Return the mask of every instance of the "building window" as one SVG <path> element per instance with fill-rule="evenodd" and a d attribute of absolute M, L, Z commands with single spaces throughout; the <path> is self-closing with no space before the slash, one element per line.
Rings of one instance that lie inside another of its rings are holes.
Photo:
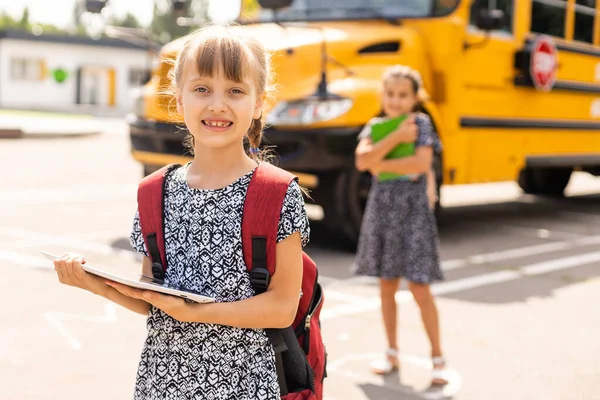
<path fill-rule="evenodd" d="M 144 85 L 148 81 L 150 74 L 149 70 L 148 69 L 138 68 L 132 68 L 129 72 L 129 82 L 130 86 L 140 86 Z"/>
<path fill-rule="evenodd" d="M 596 0 L 576 0 L 575 13 L 575 23 L 573 39 L 576 41 L 580 41 L 589 43 L 593 43 L 593 34 Z"/>
<path fill-rule="evenodd" d="M 565 33 L 566 12 L 567 6 L 567 1 L 557 0 L 532 0 L 531 21 L 531 32 L 550 35 L 557 37 L 564 37 Z"/>
<path fill-rule="evenodd" d="M 43 80 L 44 76 L 44 64 L 43 60 L 35 59 L 16 58 L 12 59 L 11 66 L 11 79 L 19 81 L 38 81 Z"/>
<path fill-rule="evenodd" d="M 504 14 L 504 25 L 497 31 L 503 32 L 512 33 L 513 5 L 513 0 L 474 0 L 471 5 L 470 18 L 470 27 L 476 27 L 476 21 L 481 11 L 486 10 L 501 10 Z"/>

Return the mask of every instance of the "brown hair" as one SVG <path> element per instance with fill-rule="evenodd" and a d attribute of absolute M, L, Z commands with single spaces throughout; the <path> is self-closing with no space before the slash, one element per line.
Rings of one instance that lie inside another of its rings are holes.
<path fill-rule="evenodd" d="M 169 74 L 171 84 L 170 93 L 176 95 L 181 88 L 181 84 L 184 67 L 188 62 L 194 62 L 200 75 L 212 77 L 216 70 L 221 66 L 227 79 L 237 82 L 241 82 L 250 70 L 258 96 L 265 96 L 265 103 L 260 117 L 253 120 L 248 130 L 247 135 L 250 147 L 250 156 L 256 159 L 266 158 L 258 152 L 262 139 L 263 127 L 265 116 L 266 101 L 272 96 L 272 78 L 270 64 L 270 55 L 258 41 L 235 33 L 226 27 L 212 25 L 200 29 L 188 34 Z M 194 139 L 190 133 L 184 143 L 193 154 Z"/>
<path fill-rule="evenodd" d="M 385 69 L 384 71 L 382 80 L 384 84 L 388 81 L 394 79 L 408 79 L 412 84 L 414 92 L 417 97 L 418 101 L 416 108 L 417 108 L 421 105 L 420 103 L 427 100 L 427 96 L 424 90 L 421 75 L 418 71 L 408 66 L 396 64 Z"/>

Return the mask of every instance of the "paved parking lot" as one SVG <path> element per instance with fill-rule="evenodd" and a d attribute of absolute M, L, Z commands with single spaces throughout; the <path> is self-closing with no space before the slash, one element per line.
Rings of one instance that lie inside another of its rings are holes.
<path fill-rule="evenodd" d="M 430 369 L 429 348 L 416 305 L 404 286 L 397 296 L 400 306 L 401 373 L 384 378 L 369 374 L 368 364 L 386 350 L 375 280 L 350 276 L 354 253 L 334 242 L 328 232 L 315 221 L 308 253 L 318 262 L 327 301 L 322 316 L 329 357 L 326 399 L 529 399 L 598 399 L 600 316 L 596 309 L 600 296 L 600 180 L 578 173 L 570 184 L 567 199 L 540 199 L 521 194 L 513 183 L 444 188 L 445 213 L 440 229 L 445 281 L 434 285 L 441 316 L 443 345 L 453 371 L 453 381 L 443 389 L 428 388 Z M 130 251 L 127 238 L 136 204 L 135 192 L 142 168 L 131 160 L 124 129 L 87 137 L 7 140 L 0 142 L 0 167 L 3 171 L 0 201 L 0 299 L 4 307 L 0 332 L 0 399 L 130 399 L 145 331 L 145 318 L 79 290 L 59 285 L 49 262 L 38 251 L 75 251 L 86 255 L 89 262 L 118 264 L 136 271 L 141 260 Z"/>

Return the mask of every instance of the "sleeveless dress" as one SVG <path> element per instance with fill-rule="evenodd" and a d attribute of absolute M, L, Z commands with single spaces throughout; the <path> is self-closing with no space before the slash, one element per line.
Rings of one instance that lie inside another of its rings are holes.
<path fill-rule="evenodd" d="M 358 275 L 374 276 L 386 279 L 404 278 L 414 283 L 429 284 L 436 280 L 443 280 L 444 276 L 440 266 L 438 230 L 434 214 L 430 208 L 427 196 L 425 175 L 421 175 L 379 182 L 375 177 L 369 194 L 361 228 L 355 261 L 351 271 Z M 431 146 L 435 153 L 440 153 L 442 148 L 440 140 L 428 115 L 420 113 L 415 120 L 419 132 L 414 147 Z M 370 136 L 370 125 L 381 120 L 377 118 L 369 122 L 360 134 L 359 139 Z"/>
<path fill-rule="evenodd" d="M 180 322 L 152 305 L 147 320 L 147 336 L 141 353 L 133 399 L 251 399 L 278 400 L 280 395 L 272 347 L 263 329 L 243 329 L 223 325 Z M 241 228 L 243 206 L 248 186 L 254 171 L 243 176 L 225 187 L 214 190 L 192 189 L 185 180 L 189 163 L 172 172 L 167 179 L 164 217 L 165 225 L 165 245 L 168 263 L 165 280 L 202 293 L 215 298 L 217 302 L 232 302 L 248 298 L 254 295 L 242 253 Z M 281 212 L 277 238 L 278 243 L 296 231 L 301 232 L 303 247 L 308 242 L 310 230 L 302 193 L 296 181 L 289 185 Z M 139 211 L 135 213 L 130 241 L 135 250 L 148 256 L 140 228 Z"/>

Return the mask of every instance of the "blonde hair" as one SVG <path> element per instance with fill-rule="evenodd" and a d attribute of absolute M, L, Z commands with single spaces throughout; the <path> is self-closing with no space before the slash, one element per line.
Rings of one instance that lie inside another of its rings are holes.
<path fill-rule="evenodd" d="M 251 71 L 258 96 L 265 96 L 265 102 L 262 108 L 261 116 L 257 119 L 253 119 L 247 133 L 248 140 L 250 145 L 250 156 L 254 158 L 262 158 L 258 152 L 262 139 L 267 101 L 272 95 L 273 81 L 270 64 L 270 55 L 259 42 L 251 38 L 237 34 L 225 26 L 210 25 L 188 34 L 169 74 L 170 80 L 170 93 L 176 95 L 181 89 L 184 67 L 188 62 L 195 62 L 199 75 L 206 76 L 213 76 L 220 66 L 223 70 L 226 78 L 236 82 L 242 82 L 245 76 Z M 194 139 L 191 133 L 184 143 L 193 154 Z"/>
<path fill-rule="evenodd" d="M 419 102 L 420 103 L 427 100 L 427 96 L 425 91 L 423 87 L 423 83 L 421 75 L 418 71 L 406 65 L 396 64 L 385 69 L 383 73 L 382 80 L 383 84 L 390 80 L 405 79 L 409 79 L 413 86 L 414 92 L 416 95 Z"/>

